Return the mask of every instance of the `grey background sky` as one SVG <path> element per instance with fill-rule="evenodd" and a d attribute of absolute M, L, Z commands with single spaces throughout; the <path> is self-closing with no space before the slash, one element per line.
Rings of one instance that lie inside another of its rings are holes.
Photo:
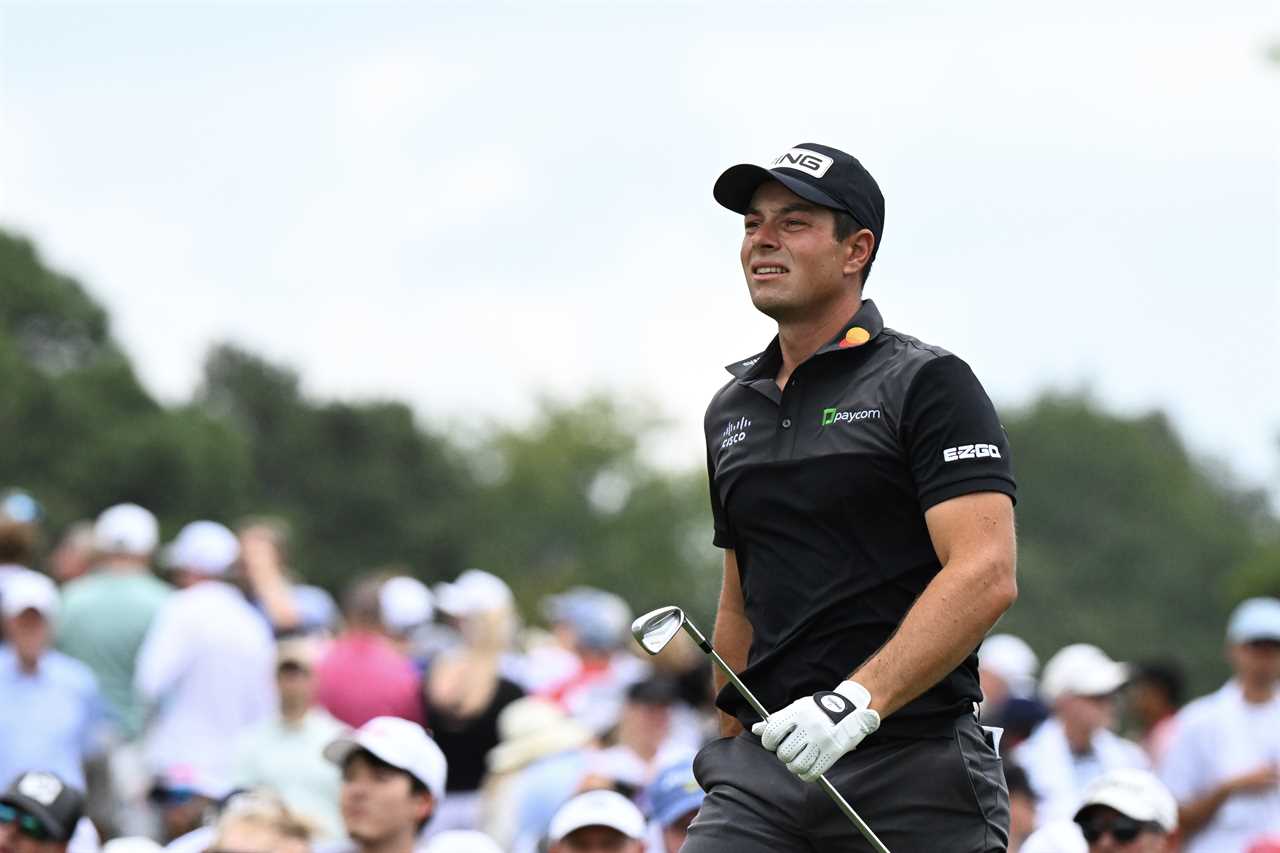
<path fill-rule="evenodd" d="M 1273 2 L 1082 2 L 1066 4 L 986 3 L 423 4 L 5 5 L 0 9 L 0 223 L 36 238 L 51 263 L 80 277 L 108 307 L 149 388 L 169 401 L 188 397 L 209 343 L 229 338 L 299 369 L 316 395 L 404 397 L 430 421 L 468 425 L 526 417 L 538 392 L 572 396 L 590 386 L 649 400 L 677 424 L 660 448 L 666 460 L 701 460 L 700 415 L 727 362 L 761 349 L 773 330 L 749 305 L 736 257 L 741 220 L 713 203 L 709 188 L 722 167 L 745 160 L 761 162 L 801 141 L 824 141 L 857 154 L 887 194 L 887 230 L 868 290 L 891 325 L 965 356 L 1000 405 L 1021 404 L 1046 387 L 1087 388 L 1119 412 L 1166 408 L 1195 449 L 1227 461 L 1243 482 L 1280 482 L 1280 66 L 1266 57 L 1280 30 Z"/>

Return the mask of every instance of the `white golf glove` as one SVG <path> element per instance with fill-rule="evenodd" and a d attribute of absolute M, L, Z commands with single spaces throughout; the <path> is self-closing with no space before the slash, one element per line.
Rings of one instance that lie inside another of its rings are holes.
<path fill-rule="evenodd" d="M 752 726 L 752 733 L 761 737 L 763 746 L 777 755 L 790 771 L 806 782 L 812 782 L 825 772 L 842 756 L 855 748 L 866 737 L 877 730 L 880 724 L 879 714 L 868 707 L 871 699 L 869 692 L 860 684 L 846 679 L 833 691 L 822 691 L 795 701 L 771 716 L 768 722 L 761 721 Z"/>

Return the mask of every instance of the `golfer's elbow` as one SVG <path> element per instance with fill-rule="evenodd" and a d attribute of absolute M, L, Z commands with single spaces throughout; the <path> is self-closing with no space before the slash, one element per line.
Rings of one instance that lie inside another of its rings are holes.
<path fill-rule="evenodd" d="M 993 622 L 1011 608 L 1018 598 L 1018 590 L 1016 576 L 1016 561 L 1013 553 L 1002 551 L 988 556 L 984 562 L 982 587 L 984 591 L 984 597 L 993 613 Z"/>

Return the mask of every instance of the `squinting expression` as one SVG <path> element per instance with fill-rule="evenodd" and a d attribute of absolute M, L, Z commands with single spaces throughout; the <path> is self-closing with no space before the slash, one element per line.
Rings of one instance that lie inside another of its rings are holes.
<path fill-rule="evenodd" d="M 823 315 L 828 308 L 847 296 L 846 267 L 851 252 L 848 242 L 837 242 L 834 233 L 834 215 L 829 209 L 805 201 L 776 181 L 768 181 L 756 191 L 744 220 L 745 231 L 740 253 L 740 258 L 753 303 L 759 311 L 779 321 L 796 320 Z"/>

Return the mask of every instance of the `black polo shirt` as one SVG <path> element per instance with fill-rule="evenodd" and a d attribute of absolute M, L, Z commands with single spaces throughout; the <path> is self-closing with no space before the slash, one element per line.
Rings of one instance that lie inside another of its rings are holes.
<path fill-rule="evenodd" d="M 736 551 L 746 612 L 754 632 L 743 680 L 771 712 L 817 690 L 831 690 L 884 644 L 940 567 L 924 519 L 924 511 L 941 502 L 967 493 L 993 491 L 1016 496 L 1007 437 L 988 396 L 966 363 L 944 350 L 885 327 L 876 306 L 868 299 L 836 338 L 796 368 L 782 392 L 774 381 L 782 361 L 777 337 L 761 354 L 727 367 L 735 378 L 716 393 L 704 418 L 716 545 Z M 981 699 L 973 652 L 960 667 L 884 722 L 884 734 L 923 734 L 937 730 Z M 719 695 L 717 705 L 749 726 L 757 716 L 729 685 Z"/>

